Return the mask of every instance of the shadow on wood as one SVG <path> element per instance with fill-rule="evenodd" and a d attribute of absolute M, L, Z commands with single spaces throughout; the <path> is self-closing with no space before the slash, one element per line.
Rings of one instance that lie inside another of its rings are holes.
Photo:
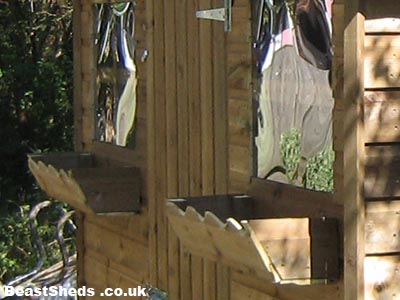
<path fill-rule="evenodd" d="M 302 284 L 326 283 L 337 279 L 339 274 L 338 221 L 333 218 L 290 217 L 282 218 L 261 218 L 263 212 L 254 213 L 254 199 L 244 195 L 222 195 L 180 199 L 170 199 L 167 203 L 167 213 L 170 224 L 185 247 L 193 254 L 226 264 L 232 267 L 281 284 L 289 283 Z"/>

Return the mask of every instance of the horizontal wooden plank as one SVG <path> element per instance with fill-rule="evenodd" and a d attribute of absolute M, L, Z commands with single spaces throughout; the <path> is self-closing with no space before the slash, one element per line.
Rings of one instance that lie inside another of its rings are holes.
<path fill-rule="evenodd" d="M 133 215 L 129 216 L 123 215 L 110 215 L 106 216 L 96 215 L 90 215 L 86 216 L 86 221 L 99 227 L 110 231 L 115 234 L 131 239 L 140 243 L 144 246 L 148 246 L 148 236 L 149 232 L 148 223 L 148 216 L 146 212 L 141 213 L 143 214 L 137 215 Z"/>
<path fill-rule="evenodd" d="M 364 66 L 365 88 L 387 88 L 400 87 L 400 59 L 399 55 L 400 47 L 400 35 L 396 36 L 390 35 L 374 35 L 372 36 L 365 36 L 365 62 Z"/>
<path fill-rule="evenodd" d="M 367 159 L 365 171 L 365 182 L 364 186 L 365 190 L 365 197 L 368 199 L 400 199 L 400 156 L 384 157 L 376 156 L 378 157 L 370 157 Z"/>
<path fill-rule="evenodd" d="M 365 237 L 365 250 L 367 254 L 376 254 L 400 252 L 400 209 L 391 210 L 376 212 L 368 212 L 368 209 L 366 214 Z"/>
<path fill-rule="evenodd" d="M 400 252 L 400 201 L 375 201 L 366 203 L 366 224 L 365 231 L 366 253 L 371 254 L 378 254 Z"/>
<path fill-rule="evenodd" d="M 115 233 L 93 224 L 89 222 L 85 222 L 84 227 L 85 243 L 85 247 L 90 249 L 107 257 L 119 264 L 135 270 L 135 280 L 141 282 L 147 278 L 148 274 L 148 248 L 139 243 L 116 234 Z"/>
<path fill-rule="evenodd" d="M 365 147 L 365 152 L 367 160 L 367 165 L 368 163 L 368 159 L 371 158 L 371 159 L 379 157 L 385 164 L 389 163 L 399 155 L 400 151 L 400 143 L 391 143 L 387 144 L 370 144 Z"/>
<path fill-rule="evenodd" d="M 105 288 L 122 288 L 125 292 L 129 292 L 127 290 L 144 284 L 123 274 L 118 270 L 114 269 L 113 266 L 110 266 L 107 261 L 103 260 L 106 258 L 89 251 L 89 255 L 85 255 L 85 285 L 89 287 L 94 288 L 96 294 L 93 299 L 106 299 L 110 297 L 100 297 L 100 293 L 104 292 Z M 117 298 L 126 299 L 132 299 L 132 297 L 124 297 L 122 296 Z M 134 297 L 140 299 L 146 299 L 141 297 L 140 298 Z"/>
<path fill-rule="evenodd" d="M 400 91 L 377 92 L 366 92 L 364 99 L 364 119 L 365 139 L 366 143 L 383 142 L 395 142 L 400 141 Z"/>
<path fill-rule="evenodd" d="M 291 285 L 279 285 L 271 283 L 251 275 L 246 274 L 242 274 L 238 272 L 232 272 L 232 278 L 233 282 L 237 282 L 247 287 L 260 292 L 264 294 L 274 296 L 274 299 L 297 300 L 301 299 L 314 300 L 331 300 L 344 299 L 343 294 L 343 281 L 321 285 L 311 285 L 307 286 Z"/>
<path fill-rule="evenodd" d="M 276 298 L 270 295 L 263 293 L 259 291 L 243 285 L 237 282 L 233 281 L 231 284 L 231 292 L 230 290 L 231 296 L 230 300 L 276 300 Z"/>
<path fill-rule="evenodd" d="M 103 269 L 103 266 L 106 266 L 107 268 L 119 273 L 120 274 L 127 278 L 129 278 L 132 283 L 136 285 L 140 284 L 140 282 L 135 279 L 135 270 L 131 269 L 112 260 L 112 258 L 108 257 L 107 257 L 101 253 L 95 251 L 92 249 L 88 248 L 86 249 L 85 250 L 84 257 L 84 261 L 91 261 L 93 265 L 94 264 L 99 265 L 99 269 Z"/>
<path fill-rule="evenodd" d="M 391 256 L 366 257 L 364 261 L 365 287 L 365 299 L 370 299 L 395 300 L 400 294 L 400 256 L 398 255 Z"/>
<path fill-rule="evenodd" d="M 250 225 L 261 244 L 270 258 L 281 278 L 297 280 L 299 284 L 302 280 L 311 279 L 315 280 L 328 278 L 332 281 L 337 279 L 339 274 L 338 243 L 338 223 L 336 219 L 284 218 L 277 218 L 275 219 L 249 220 Z"/>
<path fill-rule="evenodd" d="M 366 20 L 364 24 L 365 24 L 365 30 L 366 34 L 370 34 L 372 33 L 376 34 L 389 33 L 400 33 L 400 19 L 398 18 L 379 18 L 381 19 L 376 19 Z"/>
<path fill-rule="evenodd" d="M 248 191 L 248 194 L 254 198 L 255 213 L 259 214 L 259 217 L 309 217 L 342 217 L 343 213 L 343 206 L 333 203 L 333 193 L 320 192 L 308 190 L 290 185 L 278 183 L 272 181 L 253 178 Z"/>

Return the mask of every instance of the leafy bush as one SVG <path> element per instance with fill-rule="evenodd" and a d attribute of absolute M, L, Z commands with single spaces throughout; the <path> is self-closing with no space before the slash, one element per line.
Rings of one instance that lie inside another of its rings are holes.
<path fill-rule="evenodd" d="M 0 0 L 0 119 L 2 123 L 0 127 L 0 208 L 0 281 L 5 281 L 32 268 L 37 261 L 27 224 L 27 216 L 29 207 L 42 200 L 43 196 L 39 191 L 28 171 L 26 154 L 33 152 L 64 151 L 72 149 L 73 122 L 72 109 L 72 0 L 64 1 L 66 5 L 60 6 L 56 1 Z M 53 231 L 57 212 L 49 210 L 41 218 L 39 230 L 46 245 L 54 246 Z M 48 253 L 54 253 L 54 257 L 46 262 L 50 264 L 59 258 L 57 251 L 49 249 Z M 21 205 L 21 211 L 16 207 Z M 18 205 L 11 205 L 12 201 Z"/>
<path fill-rule="evenodd" d="M 327 149 L 308 160 L 304 176 L 302 179 L 302 184 L 305 188 L 319 191 L 332 192 L 334 188 L 334 177 L 333 173 L 334 151 L 330 149 Z M 301 134 L 299 129 L 290 129 L 281 136 L 280 148 L 283 161 L 286 172 L 286 176 L 288 177 L 290 183 L 295 184 L 297 180 L 299 164 L 301 159 L 300 154 Z"/>

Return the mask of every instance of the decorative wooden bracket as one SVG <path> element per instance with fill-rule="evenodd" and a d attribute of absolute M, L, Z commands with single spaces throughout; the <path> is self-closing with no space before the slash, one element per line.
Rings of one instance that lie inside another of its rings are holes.
<path fill-rule="evenodd" d="M 204 197 L 184 199 L 170 199 L 166 205 L 169 222 L 183 244 L 191 253 L 261 276 L 275 282 L 283 284 L 289 283 L 302 284 L 324 283 L 335 280 L 339 277 L 338 250 L 338 224 L 335 218 L 282 218 L 252 219 L 248 216 L 252 208 L 252 198 L 244 195 L 224 195 L 226 196 Z M 202 202 L 207 203 L 208 210 L 205 206 Z M 220 218 L 222 212 L 225 218 Z M 247 219 L 241 218 L 247 215 Z"/>
<path fill-rule="evenodd" d="M 92 155 L 88 153 L 52 153 L 48 154 L 33 154 L 29 155 L 28 163 L 31 171 L 41 188 L 51 197 L 69 204 L 78 210 L 87 213 L 95 213 L 99 214 L 112 213 L 136 213 L 140 211 L 140 169 L 133 167 L 96 167 Z"/>

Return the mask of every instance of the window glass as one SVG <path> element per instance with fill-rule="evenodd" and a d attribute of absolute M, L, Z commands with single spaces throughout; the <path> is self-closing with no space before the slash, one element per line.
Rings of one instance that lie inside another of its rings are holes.
<path fill-rule="evenodd" d="M 135 30 L 135 6 L 133 2 L 123 2 L 125 3 L 105 4 L 97 4 L 95 7 L 95 18 L 96 22 L 95 27 L 96 34 L 95 45 L 97 69 L 96 82 L 96 100 L 95 104 L 96 112 L 96 127 L 95 139 L 100 141 L 114 144 L 120 146 L 134 147 L 134 137 L 136 106 L 136 100 L 137 74 L 134 58 L 135 46 L 134 34 Z"/>
<path fill-rule="evenodd" d="M 256 160 L 256 173 L 257 177 L 293 184 L 314 190 L 333 191 L 333 169 L 334 153 L 332 149 L 332 111 L 334 103 L 329 78 L 332 61 L 331 28 L 331 0 L 255 0 L 255 12 L 254 24 L 255 41 L 254 46 L 257 56 L 258 90 L 256 94 L 256 112 L 257 122 L 255 138 Z"/>

